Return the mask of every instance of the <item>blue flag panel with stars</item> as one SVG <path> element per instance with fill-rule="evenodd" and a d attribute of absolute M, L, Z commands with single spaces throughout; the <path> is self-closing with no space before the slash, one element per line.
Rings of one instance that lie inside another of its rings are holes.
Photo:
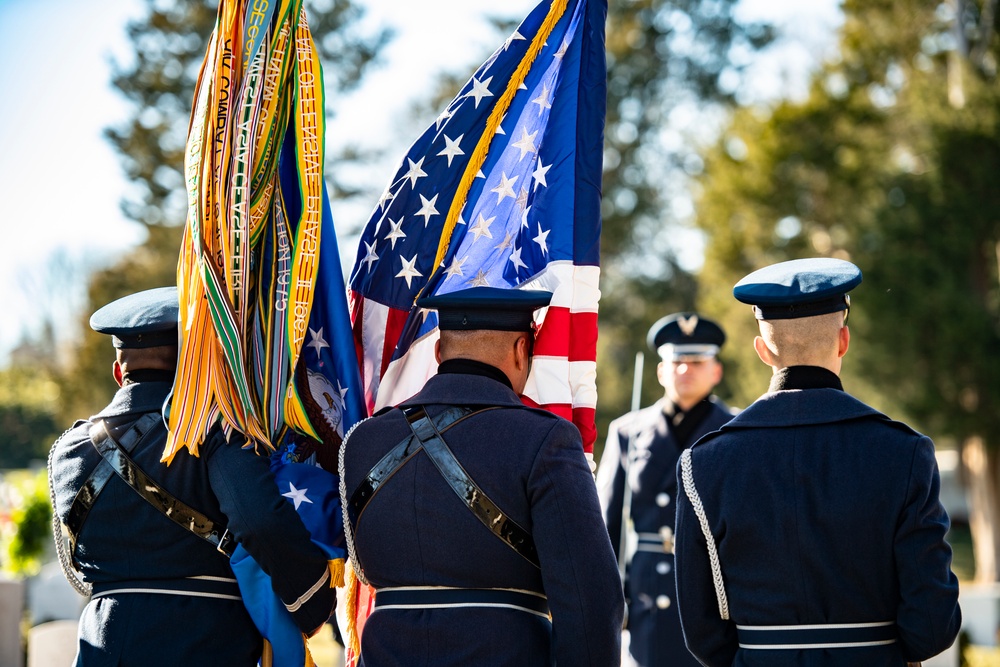
<path fill-rule="evenodd" d="M 587 82 L 580 82 L 581 60 L 592 56 L 583 52 L 588 39 L 580 33 L 594 28 L 587 11 L 599 13 L 600 57 L 603 63 L 603 29 L 606 3 L 574 2 L 559 20 L 533 64 L 494 137 L 485 161 L 471 189 L 441 268 L 433 265 L 448 209 L 495 102 L 526 55 L 530 43 L 549 10 L 549 1 L 538 5 L 509 39 L 477 72 L 436 121 L 411 148 L 379 202 L 362 236 L 351 284 L 356 293 L 395 309 L 410 310 L 419 291 L 447 292 L 478 285 L 513 287 L 531 279 L 553 260 L 570 260 L 577 264 L 598 264 L 600 179 L 604 102 L 593 106 L 596 122 L 578 118 Z M 577 126 L 598 128 L 597 136 L 584 138 L 582 152 L 577 144 Z M 603 95 L 604 80 L 592 84 Z"/>

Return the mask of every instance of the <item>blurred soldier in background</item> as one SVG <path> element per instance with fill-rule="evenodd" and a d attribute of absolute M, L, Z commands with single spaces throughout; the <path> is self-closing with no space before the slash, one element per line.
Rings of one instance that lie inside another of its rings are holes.
<path fill-rule="evenodd" d="M 939 478 L 932 441 L 845 393 L 838 374 L 851 337 L 846 324 L 850 303 L 847 293 L 861 282 L 861 271 L 849 262 L 833 259 L 808 259 L 780 263 L 749 274 L 734 287 L 735 298 L 752 306 L 761 331 L 753 344 L 760 359 L 774 371 L 768 392 L 718 431 L 708 436 L 683 455 L 677 471 L 682 481 L 678 499 L 676 560 L 679 610 L 688 647 L 706 666 L 765 665 L 772 667 L 901 667 L 908 661 L 926 660 L 950 647 L 961 627 L 957 579 L 950 569 L 952 551 L 944 539 L 950 522 L 938 498 Z"/>
<path fill-rule="evenodd" d="M 698 663 L 685 648 L 675 601 L 673 538 L 677 481 L 674 467 L 683 450 L 733 417 L 729 409 L 711 393 L 722 378 L 723 368 L 716 356 L 726 339 L 723 330 L 715 323 L 693 312 L 671 314 L 655 323 L 648 333 L 648 344 L 661 358 L 656 374 L 664 390 L 664 397 L 648 408 L 629 413 L 612 422 L 598 470 L 597 481 L 603 516 L 625 574 L 625 590 L 628 606 L 629 653 L 640 667 L 697 667 Z"/>
<path fill-rule="evenodd" d="M 87 421 L 79 421 L 54 444 L 48 461 L 57 549 L 67 577 L 80 592 L 93 594 L 80 620 L 77 665 L 256 666 L 262 652 L 262 638 L 248 614 L 228 560 L 238 541 L 272 577 L 272 585 L 303 633 L 310 634 L 327 622 L 335 603 L 327 557 L 311 540 L 295 509 L 279 494 L 266 456 L 258 456 L 237 434 L 227 443 L 220 427 L 202 445 L 198 459 L 182 449 L 170 466 L 160 462 L 167 436 L 162 410 L 172 388 L 178 352 L 178 293 L 173 286 L 140 292 L 113 302 L 94 313 L 90 322 L 93 330 L 111 335 L 117 353 L 112 369 L 120 388 L 109 406 Z M 60 522 L 69 533 L 70 551 L 64 548 Z"/>

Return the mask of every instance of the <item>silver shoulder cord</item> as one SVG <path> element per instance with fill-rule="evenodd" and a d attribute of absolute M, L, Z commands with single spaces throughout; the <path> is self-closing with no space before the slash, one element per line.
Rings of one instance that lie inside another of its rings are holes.
<path fill-rule="evenodd" d="M 55 443 L 50 450 L 47 464 L 50 500 L 52 507 L 52 529 L 56 552 L 64 576 L 77 593 L 84 597 L 90 597 L 92 593 L 92 585 L 80 579 L 78 574 L 72 564 L 66 549 L 66 542 L 63 532 L 63 528 L 56 509 L 55 491 L 52 476 L 52 461 L 55 448 Z"/>
<path fill-rule="evenodd" d="M 681 461 L 682 482 L 686 494 L 699 521 L 702 532 L 705 538 L 720 615 L 723 620 L 730 620 L 728 602 L 721 571 L 721 566 L 715 541 L 709 527 L 707 517 L 701 500 L 694 483 L 690 448 L 682 452 Z"/>
<path fill-rule="evenodd" d="M 362 423 L 372 417 L 368 417 L 355 423 L 348 431 L 343 439 L 339 450 L 338 457 L 339 490 L 340 494 L 344 528 L 349 560 L 359 581 L 366 585 L 370 585 L 362 571 L 355 552 L 353 528 L 350 523 L 348 508 L 349 499 L 347 495 L 345 476 L 345 453 L 348 440 L 356 428 Z"/>

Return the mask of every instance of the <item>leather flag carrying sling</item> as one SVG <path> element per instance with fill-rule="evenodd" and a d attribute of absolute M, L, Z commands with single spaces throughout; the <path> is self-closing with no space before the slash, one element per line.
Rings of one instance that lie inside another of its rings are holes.
<path fill-rule="evenodd" d="M 151 426 L 160 420 L 159 413 L 147 413 L 127 431 L 120 444 L 111 434 L 103 420 L 96 421 L 91 430 L 91 441 L 104 459 L 96 468 L 78 494 L 71 508 L 67 525 L 73 545 L 86 516 L 113 471 L 145 500 L 176 524 L 210 543 L 225 556 L 231 557 L 237 543 L 227 530 L 215 525 L 213 521 L 176 498 L 149 476 L 130 459 L 129 454 L 151 430 Z"/>
<path fill-rule="evenodd" d="M 443 439 L 441 431 L 446 430 L 460 420 L 484 410 L 500 409 L 496 407 L 474 409 L 467 407 L 450 407 L 433 420 L 427 415 L 423 406 L 409 406 L 401 409 L 413 433 L 394 447 L 376 464 L 353 494 L 349 504 L 349 510 L 355 523 L 372 497 L 391 476 L 422 448 L 441 475 L 470 511 L 495 535 L 516 552 L 535 566 L 540 568 L 536 547 L 530 534 L 502 512 L 465 471 Z"/>
<path fill-rule="evenodd" d="M 65 525 L 68 535 L 71 549 L 71 553 L 75 553 L 76 542 L 85 521 L 97 498 L 115 471 L 107 460 L 102 460 L 94 469 L 86 480 L 81 486 L 71 505 Z M 160 421 L 156 413 L 147 413 L 138 419 L 124 434 L 121 439 L 121 446 L 129 452 L 133 451 L 153 430 L 153 426 Z M 87 422 L 77 422 L 82 424 Z"/>

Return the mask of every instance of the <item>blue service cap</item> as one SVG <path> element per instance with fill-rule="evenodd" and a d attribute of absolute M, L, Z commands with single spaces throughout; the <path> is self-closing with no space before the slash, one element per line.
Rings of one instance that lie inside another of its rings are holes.
<path fill-rule="evenodd" d="M 144 348 L 178 344 L 179 301 L 176 287 L 171 286 L 151 289 L 125 296 L 102 307 L 90 317 L 90 327 L 99 333 L 111 335 L 115 348 Z"/>
<path fill-rule="evenodd" d="M 474 287 L 449 293 L 422 297 L 415 302 L 418 307 L 437 310 L 440 330 L 467 330 L 532 331 L 534 310 L 548 305 L 553 295 L 549 291 L 510 289 L 488 287 Z"/>
<path fill-rule="evenodd" d="M 782 262 L 757 270 L 743 278 L 734 286 L 733 293 L 736 299 L 752 306 L 757 320 L 795 319 L 831 313 L 849 309 L 850 299 L 847 293 L 862 282 L 862 274 L 859 268 L 851 262 L 830 258 L 811 258 Z"/>
<path fill-rule="evenodd" d="M 725 334 L 721 327 L 713 321 L 692 312 L 682 312 L 665 316 L 652 325 L 647 336 L 647 342 L 650 348 L 656 351 L 664 361 L 680 361 L 694 359 L 703 359 L 715 357 L 726 340 Z"/>

